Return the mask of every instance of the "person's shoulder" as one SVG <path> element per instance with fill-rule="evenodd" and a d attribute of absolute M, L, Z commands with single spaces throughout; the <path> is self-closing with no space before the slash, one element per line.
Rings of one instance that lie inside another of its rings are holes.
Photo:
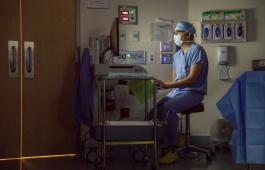
<path fill-rule="evenodd" d="M 196 50 L 204 50 L 204 48 L 200 45 L 194 42 L 192 45 L 193 49 Z"/>
<path fill-rule="evenodd" d="M 200 45 L 194 42 L 192 45 L 193 51 L 196 52 L 201 52 L 201 51 L 205 52 L 204 48 Z"/>

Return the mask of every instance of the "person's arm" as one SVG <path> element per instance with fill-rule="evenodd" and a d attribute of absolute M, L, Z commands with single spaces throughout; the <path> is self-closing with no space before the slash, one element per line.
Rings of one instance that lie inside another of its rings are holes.
<path fill-rule="evenodd" d="M 176 81 L 176 71 L 177 70 L 173 69 L 172 74 L 172 80 L 165 82 L 160 81 L 162 80 L 155 80 L 155 84 L 160 88 L 166 88 L 164 87 L 163 87 L 163 83 L 177 82 Z"/>
<path fill-rule="evenodd" d="M 159 80 L 156 82 L 163 88 L 177 88 L 184 87 L 190 85 L 192 85 L 196 83 L 201 71 L 202 67 L 202 65 L 200 64 L 193 64 L 191 67 L 189 75 L 180 80 L 176 82 L 177 81 L 167 82 L 163 82 Z"/>
<path fill-rule="evenodd" d="M 172 82 L 174 82 L 176 78 L 176 71 L 177 70 L 173 69 L 172 74 Z"/>

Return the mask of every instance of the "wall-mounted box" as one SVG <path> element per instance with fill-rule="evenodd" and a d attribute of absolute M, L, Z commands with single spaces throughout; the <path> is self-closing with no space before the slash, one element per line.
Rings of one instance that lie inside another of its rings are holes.
<path fill-rule="evenodd" d="M 205 40 L 212 40 L 212 24 L 210 23 L 206 23 L 202 25 L 202 39 Z"/>
<path fill-rule="evenodd" d="M 224 19 L 224 11 L 206 11 L 202 13 L 202 20 L 205 21 L 223 21 Z"/>
<path fill-rule="evenodd" d="M 224 26 L 224 39 L 227 40 L 233 40 L 234 38 L 234 30 L 235 32 L 234 27 L 234 23 L 232 23 L 228 22 L 230 23 L 225 23 Z"/>
<path fill-rule="evenodd" d="M 246 19 L 246 14 L 245 10 L 225 10 L 224 13 L 224 20 L 227 21 L 245 21 Z"/>
<path fill-rule="evenodd" d="M 201 25 L 201 29 L 202 29 L 201 33 L 202 43 L 229 43 L 246 42 L 247 40 L 247 32 L 246 21 L 220 21 L 216 22 L 202 22 Z M 212 25 L 212 39 L 211 39 L 210 31 L 205 31 L 206 27 L 207 28 L 210 30 L 211 27 L 209 26 Z"/>
<path fill-rule="evenodd" d="M 221 23 L 213 23 L 213 40 L 222 40 L 223 38 L 223 24 Z"/>
<path fill-rule="evenodd" d="M 171 41 L 161 41 L 160 44 L 160 52 L 173 52 L 173 42 Z"/>
<path fill-rule="evenodd" d="M 245 10 L 239 10 L 223 10 L 207 11 L 202 13 L 201 31 L 201 35 L 202 43 L 225 43 L 242 42 L 246 42 L 247 40 L 246 14 Z"/>
<path fill-rule="evenodd" d="M 206 11 L 202 13 L 202 21 L 245 21 L 246 19 L 246 14 L 245 10 L 237 9 L 235 10 L 214 10 Z"/>
<path fill-rule="evenodd" d="M 242 41 L 246 41 L 246 22 L 242 21 L 238 21 L 240 22 L 236 22 L 235 25 L 235 40 Z"/>

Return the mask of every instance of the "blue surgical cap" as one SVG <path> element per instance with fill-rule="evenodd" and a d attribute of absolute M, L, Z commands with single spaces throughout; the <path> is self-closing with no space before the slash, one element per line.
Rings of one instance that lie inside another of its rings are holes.
<path fill-rule="evenodd" d="M 188 22 L 182 21 L 180 22 L 179 22 L 176 24 L 175 31 L 190 32 L 193 34 L 197 33 L 196 32 L 196 30 L 192 24 Z"/>

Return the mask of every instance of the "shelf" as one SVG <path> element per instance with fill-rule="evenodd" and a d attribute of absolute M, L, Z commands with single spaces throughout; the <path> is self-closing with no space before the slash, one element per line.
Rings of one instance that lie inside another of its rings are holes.
<path fill-rule="evenodd" d="M 107 145 L 111 146 L 116 145 L 149 145 L 154 144 L 154 141 L 107 141 L 106 144 Z"/>

